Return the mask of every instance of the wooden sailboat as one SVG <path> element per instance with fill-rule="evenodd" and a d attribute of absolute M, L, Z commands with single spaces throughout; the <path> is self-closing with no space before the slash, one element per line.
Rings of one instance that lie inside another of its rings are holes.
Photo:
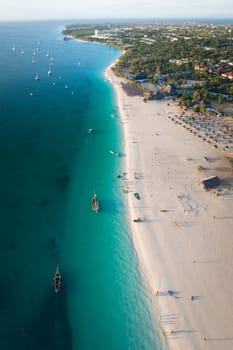
<path fill-rule="evenodd" d="M 61 284 L 61 275 L 59 269 L 59 267 L 57 266 L 54 278 L 54 287 L 55 293 L 59 292 Z"/>
<path fill-rule="evenodd" d="M 97 214 L 99 210 L 99 202 L 95 193 L 94 196 L 92 198 L 92 210 L 94 210 Z"/>

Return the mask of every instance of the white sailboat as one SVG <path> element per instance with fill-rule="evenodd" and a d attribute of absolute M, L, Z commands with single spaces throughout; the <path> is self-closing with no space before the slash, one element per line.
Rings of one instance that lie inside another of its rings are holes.
<path fill-rule="evenodd" d="M 53 66 L 54 64 L 54 60 L 52 56 L 50 58 L 50 65 Z"/>
<path fill-rule="evenodd" d="M 40 80 L 38 73 L 36 73 L 34 78 L 36 81 Z"/>

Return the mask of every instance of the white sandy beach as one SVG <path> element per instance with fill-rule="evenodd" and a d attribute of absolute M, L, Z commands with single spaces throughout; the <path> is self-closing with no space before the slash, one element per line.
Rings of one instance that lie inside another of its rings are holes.
<path fill-rule="evenodd" d="M 213 190 L 206 192 L 199 183 L 201 179 L 212 175 L 231 180 L 233 176 L 232 169 L 224 157 L 225 153 L 217 150 L 170 119 L 181 114 L 178 106 L 172 101 L 142 101 L 142 97 L 128 97 L 120 85 L 122 79 L 116 77 L 110 67 L 105 74 L 116 89 L 119 109 L 124 129 L 125 150 L 125 171 L 127 175 L 129 214 L 132 230 L 133 240 L 143 274 L 147 282 L 151 287 L 151 294 L 157 309 L 156 317 L 161 327 L 162 334 L 170 349 L 194 350 L 228 350 L 233 349 L 233 201 L 233 188 L 226 185 L 217 197 Z M 200 171 L 196 170 L 198 165 L 202 165 L 206 170 Z M 141 198 L 137 201 L 133 192 L 138 192 Z M 132 222 L 137 218 L 143 218 L 143 222 Z M 203 158 L 204 156 L 208 157 L 208 163 Z"/>

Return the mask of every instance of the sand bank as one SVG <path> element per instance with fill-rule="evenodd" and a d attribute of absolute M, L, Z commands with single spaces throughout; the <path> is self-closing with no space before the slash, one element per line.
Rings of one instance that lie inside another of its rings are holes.
<path fill-rule="evenodd" d="M 233 176 L 231 165 L 225 160 L 223 151 L 217 150 L 196 135 L 187 131 L 176 119 L 181 113 L 175 102 L 169 101 L 149 101 L 145 103 L 140 96 L 127 96 L 121 86 L 122 79 L 115 76 L 110 67 L 105 74 L 116 89 L 119 109 L 124 129 L 125 167 L 127 178 L 125 185 L 128 191 L 129 217 L 132 229 L 132 235 L 142 271 L 151 288 L 151 296 L 156 306 L 158 323 L 161 327 L 163 336 L 170 349 L 196 350 L 206 349 L 217 350 L 228 350 L 233 348 L 233 300 L 232 296 L 233 286 L 233 191 L 231 183 Z M 206 192 L 199 184 L 200 180 L 212 174 L 226 179 L 221 191 L 216 192 L 212 191 Z M 140 199 L 135 198 L 134 192 L 139 192 Z M 144 222 L 133 222 L 138 218 L 142 218 Z M 204 167 L 200 172 L 197 168 L 200 164 Z"/>

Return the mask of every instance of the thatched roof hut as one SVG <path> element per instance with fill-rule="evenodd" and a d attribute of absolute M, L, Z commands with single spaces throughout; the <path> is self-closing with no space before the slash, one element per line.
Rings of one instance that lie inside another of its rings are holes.
<path fill-rule="evenodd" d="M 206 178 L 201 181 L 201 183 L 203 186 L 205 190 L 207 190 L 218 187 L 220 184 L 220 178 L 219 180 L 218 176 L 213 176 Z"/>

